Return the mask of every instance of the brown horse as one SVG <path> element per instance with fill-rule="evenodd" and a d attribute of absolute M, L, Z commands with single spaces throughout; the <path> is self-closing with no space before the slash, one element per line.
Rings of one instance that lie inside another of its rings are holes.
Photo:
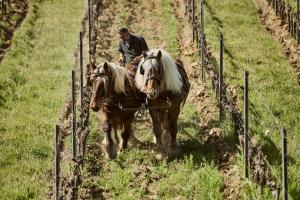
<path fill-rule="evenodd" d="M 125 68 L 112 63 L 106 63 L 106 62 L 97 66 L 93 65 L 93 71 L 91 75 L 91 79 L 93 91 L 91 99 L 91 109 L 99 114 L 99 117 L 102 122 L 102 129 L 104 133 L 104 138 L 102 145 L 105 154 L 108 159 L 113 159 L 117 157 L 117 153 L 126 148 L 132 131 L 131 129 L 131 125 L 134 119 L 135 112 L 136 112 L 135 108 L 138 108 L 142 105 L 139 97 L 137 88 L 135 86 L 134 81 L 130 76 Z M 118 140 L 117 131 L 118 127 L 122 129 L 121 136 L 121 141 L 118 146 Z M 133 108 L 126 111 L 122 110 L 120 106 Z"/>
<path fill-rule="evenodd" d="M 181 109 L 185 102 L 189 92 L 190 85 L 186 71 L 183 67 L 183 63 L 179 60 L 174 61 L 170 55 L 163 50 L 151 50 L 148 52 L 143 52 L 143 59 L 140 61 L 135 79 L 136 81 L 136 85 L 140 91 L 146 94 L 150 107 L 163 108 L 161 109 L 150 109 L 149 113 L 151 116 L 153 124 L 153 129 L 156 139 L 157 144 L 160 148 L 162 155 L 170 155 L 175 154 L 178 149 L 176 147 L 176 138 L 178 130 L 177 123 Z M 164 128 L 167 134 L 166 137 L 162 136 Z M 171 138 L 168 142 L 165 138 Z"/>

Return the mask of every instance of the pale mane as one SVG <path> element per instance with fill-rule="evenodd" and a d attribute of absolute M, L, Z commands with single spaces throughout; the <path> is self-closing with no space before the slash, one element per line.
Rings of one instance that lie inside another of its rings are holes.
<path fill-rule="evenodd" d="M 161 91 L 170 91 L 177 94 L 181 93 L 182 85 L 182 78 L 172 57 L 165 51 L 161 49 L 153 49 L 147 52 L 148 55 L 157 55 L 158 51 L 160 50 L 162 54 L 161 60 L 162 60 L 163 69 L 164 77 L 161 84 Z M 140 74 L 139 72 L 141 63 L 143 63 L 144 59 L 143 57 L 138 67 L 137 73 L 135 79 L 136 85 L 138 89 L 142 90 L 146 83 L 146 78 L 148 77 L 148 73 L 151 66 L 151 62 L 146 61 L 143 65 L 145 71 L 144 75 Z"/>

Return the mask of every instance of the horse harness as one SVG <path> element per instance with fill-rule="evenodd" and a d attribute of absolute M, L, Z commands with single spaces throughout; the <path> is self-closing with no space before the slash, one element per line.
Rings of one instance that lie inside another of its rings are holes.
<path fill-rule="evenodd" d="M 113 84 L 113 82 L 108 84 L 109 78 L 106 74 L 102 73 L 101 74 L 100 68 L 98 68 L 96 73 L 92 74 L 91 77 L 96 77 L 100 79 L 101 78 L 103 79 L 105 91 L 103 96 L 104 100 L 102 102 L 102 107 L 104 111 L 109 112 L 113 112 L 120 111 L 120 104 L 122 103 L 123 108 L 124 107 L 137 107 L 137 108 L 141 106 L 141 98 L 137 91 L 133 89 L 132 91 L 132 89 L 130 80 L 126 79 L 125 80 L 125 94 L 123 93 L 118 93 L 114 91 L 112 88 L 109 92 L 108 86 Z M 96 93 L 98 91 L 93 90 L 93 93 Z"/>
<path fill-rule="evenodd" d="M 145 62 L 149 60 L 151 63 L 151 65 L 154 66 L 153 62 L 151 61 L 154 59 L 158 62 L 158 66 L 155 66 L 155 68 L 159 67 L 159 74 L 157 78 L 154 74 L 153 72 L 150 76 L 147 77 L 146 82 L 146 84 L 149 80 L 153 79 L 158 81 L 159 85 L 161 84 L 163 75 L 163 66 L 161 60 L 157 59 L 157 56 L 153 55 L 150 55 L 146 57 L 143 61 L 140 66 L 140 74 L 144 75 L 145 71 L 143 65 Z M 149 70 L 153 70 L 151 66 L 151 69 Z"/>

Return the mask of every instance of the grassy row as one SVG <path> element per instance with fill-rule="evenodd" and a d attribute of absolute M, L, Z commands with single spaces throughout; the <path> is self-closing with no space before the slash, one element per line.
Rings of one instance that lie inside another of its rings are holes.
<path fill-rule="evenodd" d="M 177 19 L 175 15 L 174 14 L 174 10 L 171 5 L 171 1 L 169 0 L 164 0 L 162 1 L 161 2 L 161 10 L 162 16 L 161 16 L 164 21 L 162 22 L 165 24 L 163 36 L 166 41 L 167 45 L 167 49 L 173 57 L 178 55 L 179 46 L 178 41 L 179 31 L 178 33 L 179 28 L 179 24 Z"/>
<path fill-rule="evenodd" d="M 179 120 L 179 139 L 182 144 L 182 154 L 176 159 L 172 161 L 158 161 L 155 157 L 156 153 L 150 144 L 153 136 L 150 124 L 148 127 L 145 123 L 135 123 L 135 135 L 146 144 L 145 146 L 137 147 L 130 147 L 128 151 L 123 152 L 116 160 L 108 161 L 97 153 L 100 144 L 98 122 L 94 114 L 92 116 L 91 125 L 92 131 L 88 142 L 91 150 L 86 159 L 88 164 L 84 171 L 85 178 L 81 190 L 88 191 L 95 198 L 105 197 L 115 199 L 146 199 L 150 198 L 159 199 L 172 199 L 176 198 L 185 199 L 222 199 L 220 192 L 223 184 L 217 168 L 213 161 L 215 156 L 211 153 L 214 148 L 207 145 L 201 139 L 201 134 L 199 124 L 200 118 L 191 104 L 187 104 L 184 109 Z M 179 35 L 179 23 L 176 18 L 171 4 L 171 0 L 163 0 L 160 5 L 161 9 L 161 14 L 160 18 L 165 26 L 161 39 L 165 39 L 167 44 L 167 50 L 174 55 L 178 54 L 179 48 L 177 38 Z M 145 33 L 145 38 L 150 38 L 152 33 Z M 95 190 L 99 196 L 96 196 Z M 80 194 L 85 194 L 85 191 Z"/>
<path fill-rule="evenodd" d="M 85 3 L 81 1 L 71 0 L 64 1 L 60 0 L 52 1 L 34 0 L 29 3 L 29 12 L 27 17 L 21 27 L 17 30 L 13 39 L 11 48 L 1 65 L 0 72 L 1 101 L 0 110 L 0 150 L 1 154 L 0 161 L 0 189 L 1 199 L 27 199 L 31 198 L 42 199 L 46 199 L 47 181 L 45 175 L 48 169 L 52 168 L 51 161 L 53 153 L 53 134 L 54 126 L 57 121 L 59 116 L 59 112 L 63 105 L 65 97 L 69 89 L 70 70 L 73 66 L 74 61 L 73 56 L 74 49 L 77 45 L 78 33 L 80 29 L 80 22 L 83 17 L 85 10 Z"/>
<path fill-rule="evenodd" d="M 297 0 L 286 0 L 286 4 L 287 2 L 289 6 L 290 5 L 293 9 L 295 11 L 297 11 Z"/>
<path fill-rule="evenodd" d="M 87 154 L 86 161 L 87 165 L 83 173 L 85 178 L 81 188 L 96 191 L 100 191 L 98 198 L 104 196 L 113 199 L 146 199 L 150 198 L 167 199 L 179 198 L 182 199 L 222 199 L 221 189 L 223 184 L 217 168 L 213 161 L 215 156 L 210 153 L 215 148 L 207 145 L 201 140 L 201 132 L 199 132 L 199 117 L 190 103 L 184 109 L 180 117 L 179 130 L 179 139 L 182 144 L 182 154 L 176 159 L 172 161 L 158 161 L 155 157 L 156 154 L 149 143 L 152 139 L 151 126 L 148 126 L 144 123 L 135 123 L 135 135 L 146 144 L 141 147 L 132 147 L 127 151 L 123 152 L 118 158 L 112 161 L 102 161 L 106 158 L 95 153 L 101 142 L 99 135 L 99 130 L 93 122 L 91 136 L 89 140 L 89 145 L 93 153 Z M 92 174 L 93 178 L 89 178 Z"/>
<path fill-rule="evenodd" d="M 250 73 L 250 127 L 251 131 L 259 141 L 268 157 L 267 157 L 276 175 L 280 178 L 280 163 L 281 141 L 280 130 L 284 125 L 288 131 L 288 138 L 289 142 L 288 147 L 290 164 L 289 165 L 289 179 L 290 196 L 298 200 L 300 192 L 299 190 L 300 186 L 298 180 L 300 175 L 297 170 L 300 165 L 299 152 L 298 148 L 300 140 L 299 132 L 300 128 L 300 89 L 297 80 L 296 74 L 286 59 L 280 46 L 267 32 L 261 24 L 253 1 L 249 1 L 245 0 L 237 2 L 226 0 L 221 2 L 216 0 L 206 2 L 206 33 L 209 44 L 214 50 L 216 57 L 218 52 L 219 46 L 218 35 L 221 30 L 224 34 L 225 40 L 225 81 L 230 84 L 235 86 L 239 95 L 239 99 L 241 110 L 243 106 L 242 99 L 243 95 L 243 71 L 247 69 Z"/>

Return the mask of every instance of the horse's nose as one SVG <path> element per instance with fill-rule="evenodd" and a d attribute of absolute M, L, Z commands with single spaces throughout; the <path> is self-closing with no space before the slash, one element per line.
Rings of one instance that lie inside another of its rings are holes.
<path fill-rule="evenodd" d="M 152 91 L 148 93 L 148 97 L 149 99 L 153 99 L 157 98 L 158 94 L 158 92 L 154 90 L 152 90 Z"/>

